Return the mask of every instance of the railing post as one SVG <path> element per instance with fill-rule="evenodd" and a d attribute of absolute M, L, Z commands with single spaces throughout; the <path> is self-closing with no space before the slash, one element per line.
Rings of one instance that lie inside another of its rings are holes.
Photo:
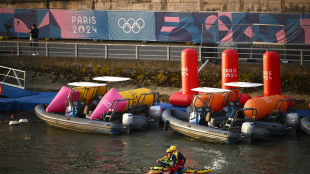
<path fill-rule="evenodd" d="M 25 86 L 26 84 L 26 72 L 24 72 L 24 89 L 27 87 Z"/>
<path fill-rule="evenodd" d="M 304 58 L 303 57 L 303 50 L 300 50 L 300 65 L 303 65 Z"/>
<path fill-rule="evenodd" d="M 75 43 L 75 57 L 78 57 L 78 45 L 79 44 Z"/>
<path fill-rule="evenodd" d="M 198 59 L 201 63 L 202 61 L 202 49 L 200 45 L 199 47 L 199 51 L 198 49 L 199 53 Z"/>
<path fill-rule="evenodd" d="M 105 57 L 107 60 L 108 56 L 108 45 L 105 45 Z"/>
<path fill-rule="evenodd" d="M 139 50 L 137 44 L 135 48 L 136 56 L 136 60 L 140 59 L 139 58 Z"/>
<path fill-rule="evenodd" d="M 170 58 L 170 46 L 167 46 L 167 59 L 169 62 Z"/>
<path fill-rule="evenodd" d="M 17 45 L 17 56 L 21 55 L 20 54 L 20 42 L 18 40 Z"/>
<path fill-rule="evenodd" d="M 49 55 L 49 45 L 47 41 L 45 45 L 46 53 L 46 57 L 50 56 Z"/>

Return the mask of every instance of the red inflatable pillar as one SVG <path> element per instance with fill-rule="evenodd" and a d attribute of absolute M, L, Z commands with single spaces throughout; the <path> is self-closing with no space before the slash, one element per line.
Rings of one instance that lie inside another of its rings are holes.
<path fill-rule="evenodd" d="M 277 52 L 269 51 L 271 52 L 266 52 L 263 56 L 263 75 L 264 93 L 264 97 L 274 95 L 281 95 L 281 86 L 280 67 L 280 56 Z"/>
<path fill-rule="evenodd" d="M 238 80 L 238 55 L 237 51 L 230 49 L 229 49 L 222 52 L 222 89 L 228 89 L 228 86 L 223 85 L 226 83 L 239 81 Z M 234 87 L 230 87 L 231 90 Z M 234 91 L 237 92 L 239 91 Z"/>
<path fill-rule="evenodd" d="M 198 55 L 196 50 L 188 48 L 183 50 L 181 56 L 181 64 L 182 84 L 182 94 L 191 94 L 195 92 L 190 90 L 193 88 L 197 88 L 199 84 L 198 83 Z"/>
<path fill-rule="evenodd" d="M 187 48 L 189 49 L 183 49 L 181 56 L 181 62 L 182 88 L 182 92 L 176 92 L 170 96 L 169 101 L 173 106 L 181 107 L 185 107 L 190 106 L 194 95 L 194 91 L 190 90 L 193 88 L 197 88 L 199 84 L 198 83 L 198 55 L 196 50 Z"/>

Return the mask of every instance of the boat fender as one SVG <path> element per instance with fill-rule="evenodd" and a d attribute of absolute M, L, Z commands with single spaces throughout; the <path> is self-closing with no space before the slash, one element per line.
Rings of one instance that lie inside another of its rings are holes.
<path fill-rule="evenodd" d="M 167 131 L 170 125 L 169 121 L 168 120 L 164 123 L 164 127 L 165 131 Z"/>
<path fill-rule="evenodd" d="M 28 119 L 24 118 L 20 119 L 19 118 L 19 123 L 28 123 Z"/>
<path fill-rule="evenodd" d="M 18 125 L 20 123 L 16 120 L 13 120 L 9 122 L 9 125 Z"/>

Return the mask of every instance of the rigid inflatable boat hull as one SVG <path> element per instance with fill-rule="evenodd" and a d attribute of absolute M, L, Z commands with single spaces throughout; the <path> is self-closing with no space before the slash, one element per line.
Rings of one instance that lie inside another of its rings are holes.
<path fill-rule="evenodd" d="M 302 129 L 303 130 L 307 133 L 310 134 L 310 117 L 305 117 L 301 119 L 300 125 Z"/>
<path fill-rule="evenodd" d="M 42 105 L 37 105 L 35 108 L 35 112 L 38 117 L 43 120 L 48 124 L 52 126 L 64 129 L 72 130 L 82 132 L 102 133 L 103 134 L 118 134 L 121 132 L 121 128 L 122 128 L 120 123 L 106 122 L 102 121 L 92 120 L 86 118 L 70 117 L 55 113 L 50 113 L 46 112 L 45 107 Z"/>
<path fill-rule="evenodd" d="M 188 122 L 188 118 L 186 118 L 186 112 L 175 110 L 170 110 L 165 110 L 162 115 L 162 118 L 165 123 L 169 123 L 169 126 L 175 131 L 190 137 L 204 140 L 211 141 L 227 143 L 237 143 L 239 140 L 239 133 L 230 131 L 212 128 L 200 125 L 195 124 L 191 124 Z"/>

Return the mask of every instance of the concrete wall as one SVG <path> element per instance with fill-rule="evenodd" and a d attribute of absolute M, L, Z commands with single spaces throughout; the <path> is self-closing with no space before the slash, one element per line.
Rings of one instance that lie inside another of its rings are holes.
<path fill-rule="evenodd" d="M 48 7 L 51 9 L 61 9 L 84 10 L 122 10 L 151 11 L 158 11 L 181 12 L 208 12 L 212 11 L 231 12 L 255 12 L 278 13 L 310 13 L 310 0 L 2 0 L 0 3 L 0 8 L 14 8 L 37 9 L 44 9 Z"/>

